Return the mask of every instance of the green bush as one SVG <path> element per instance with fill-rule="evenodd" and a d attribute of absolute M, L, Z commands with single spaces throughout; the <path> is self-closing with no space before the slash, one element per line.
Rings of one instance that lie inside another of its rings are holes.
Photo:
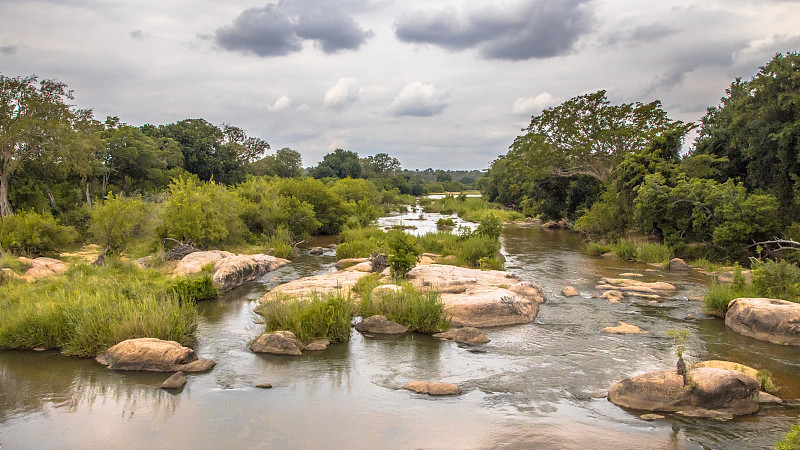
<path fill-rule="evenodd" d="M 181 277 L 174 280 L 166 292 L 179 300 L 179 302 L 193 302 L 219 299 L 219 290 L 213 282 L 212 277 L 206 273 L 199 276 Z"/>
<path fill-rule="evenodd" d="M 63 276 L 50 278 L 33 283 L 13 283 L 0 286 L 0 349 L 27 349 L 39 346 L 55 349 L 60 348 L 65 355 L 92 357 L 121 341 L 133 338 L 150 337 L 176 341 L 186 345 L 193 343 L 197 312 L 193 298 L 170 291 L 174 281 L 165 274 L 152 270 L 144 270 L 132 263 L 124 263 L 111 259 L 105 267 L 97 267 L 83 264 L 70 267 Z"/>
<path fill-rule="evenodd" d="M 247 230 L 239 214 L 242 208 L 242 204 L 238 196 L 223 185 L 217 184 L 212 181 L 201 183 L 194 177 L 185 179 L 181 177 L 172 181 L 161 214 L 162 223 L 160 234 L 162 238 L 172 238 L 184 242 L 190 242 L 199 248 L 208 248 L 222 244 L 235 244 L 243 242 L 247 234 Z"/>
<path fill-rule="evenodd" d="M 358 305 L 358 316 L 367 317 L 378 314 L 385 315 L 388 319 L 406 326 L 409 330 L 424 333 L 434 333 L 446 330 L 450 327 L 450 318 L 445 311 L 439 293 L 434 291 L 419 292 L 407 283 L 403 283 L 399 292 L 383 291 L 374 295 L 370 295 L 377 283 L 373 286 L 375 279 L 371 283 L 365 283 L 365 287 L 370 287 L 369 294 L 363 295 Z"/>
<path fill-rule="evenodd" d="M 59 225 L 50 213 L 46 212 L 42 215 L 30 209 L 30 211 L 20 211 L 4 219 L 0 225 L 0 243 L 2 250 L 11 252 L 17 255 L 34 256 L 50 254 L 69 245 L 74 243 L 78 236 L 76 231 L 71 227 Z"/>
<path fill-rule="evenodd" d="M 419 258 L 421 251 L 417 244 L 415 237 L 403 232 L 399 230 L 392 230 L 387 233 L 388 257 L 388 264 L 393 278 L 405 278 L 408 273 L 416 264 Z"/>
<path fill-rule="evenodd" d="M 800 419 L 796 424 L 792 426 L 789 432 L 787 432 L 781 440 L 775 443 L 775 450 L 796 450 L 800 449 Z"/>
<path fill-rule="evenodd" d="M 456 264 L 460 266 L 475 268 L 487 269 L 502 270 L 503 264 L 499 257 L 500 243 L 497 239 L 484 235 L 480 235 L 476 233 L 465 238 L 459 241 L 456 253 Z"/>
<path fill-rule="evenodd" d="M 727 284 L 712 283 L 707 290 L 703 300 L 708 311 L 723 315 L 726 313 L 729 303 L 736 298 L 749 297 L 759 297 L 751 284 L 747 284 L 742 272 L 742 268 L 736 264 L 733 271 L 733 283 Z"/>
<path fill-rule="evenodd" d="M 478 226 L 475 230 L 474 233 L 480 236 L 484 236 L 494 240 L 499 240 L 502 230 L 502 222 L 491 212 L 484 216 L 481 220 Z"/>
<path fill-rule="evenodd" d="M 290 299 L 280 298 L 272 299 L 262 303 L 257 309 L 257 313 L 264 317 L 266 332 L 285 330 L 290 331 L 304 343 L 308 343 L 317 338 L 325 338 L 334 343 L 349 341 L 352 318 L 355 312 L 355 307 L 349 296 L 345 296 L 340 292 L 335 293 L 316 294 L 304 299 Z"/>
<path fill-rule="evenodd" d="M 455 223 L 452 218 L 440 218 L 436 223 L 437 227 L 441 228 L 442 227 L 452 227 L 456 224 Z"/>
<path fill-rule="evenodd" d="M 752 284 L 754 289 L 760 296 L 772 298 L 783 299 L 796 302 L 800 300 L 800 267 L 783 260 L 779 261 L 767 260 L 755 262 L 752 267 Z"/>
<path fill-rule="evenodd" d="M 294 247 L 291 242 L 289 231 L 285 228 L 278 228 L 275 233 L 267 240 L 266 245 L 270 250 L 270 255 L 280 258 L 289 259 L 294 256 Z"/>
<path fill-rule="evenodd" d="M 147 203 L 138 198 L 130 198 L 115 196 L 110 192 L 107 199 L 102 203 L 96 203 L 91 211 L 89 231 L 95 242 L 105 248 L 111 253 L 117 254 L 123 252 L 136 240 L 144 240 L 150 237 L 155 227 L 155 204 Z"/>
<path fill-rule="evenodd" d="M 361 227 L 356 227 L 352 228 L 346 227 L 339 236 L 343 241 L 337 248 L 336 253 L 337 259 L 356 258 L 360 257 L 363 258 L 368 257 L 375 253 L 386 253 L 386 233 L 379 229 L 370 227 L 365 228 Z"/>
<path fill-rule="evenodd" d="M 635 261 L 638 255 L 637 245 L 634 241 L 627 239 L 620 239 L 615 243 L 613 251 L 620 258 L 624 260 L 628 260 Z"/>
<path fill-rule="evenodd" d="M 636 260 L 647 263 L 668 263 L 673 257 L 673 252 L 669 245 L 653 243 L 643 243 L 638 247 Z"/>

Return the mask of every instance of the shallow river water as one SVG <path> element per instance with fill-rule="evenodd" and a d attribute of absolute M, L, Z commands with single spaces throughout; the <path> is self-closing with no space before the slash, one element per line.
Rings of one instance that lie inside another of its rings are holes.
<path fill-rule="evenodd" d="M 510 448 L 639 449 L 650 448 L 770 448 L 797 419 L 800 408 L 800 353 L 794 348 L 764 343 L 729 332 L 720 319 L 706 318 L 701 303 L 688 298 L 701 295 L 707 279 L 698 273 L 676 274 L 646 265 L 585 256 L 580 238 L 572 233 L 510 226 L 502 234 L 508 269 L 543 287 L 548 299 L 533 324 L 485 329 L 491 342 L 475 350 L 416 334 L 384 339 L 365 338 L 354 331 L 350 342 L 298 357 L 265 356 L 250 352 L 247 345 L 260 331 L 252 310 L 258 297 L 274 285 L 300 277 L 332 270 L 333 253 L 315 257 L 305 253 L 291 264 L 227 294 L 221 300 L 202 304 L 197 349 L 200 357 L 216 359 L 218 365 L 208 374 L 191 375 L 183 392 L 171 393 L 157 389 L 165 374 L 112 372 L 91 360 L 62 357 L 56 352 L 0 352 L 0 448 L 34 448 Z M 668 329 L 688 329 L 687 360 L 726 359 L 771 371 L 788 403 L 764 406 L 758 414 L 725 422 L 691 419 L 667 414 L 665 419 L 647 422 L 599 397 L 615 382 L 631 375 L 675 366 Z M 594 297 L 599 278 L 627 272 L 641 273 L 644 281 L 668 281 L 679 287 L 674 297 L 659 303 L 627 298 L 617 305 Z M 444 399 L 422 396 L 397 388 L 413 378 L 459 383 L 465 394 Z M 650 333 L 638 335 L 607 335 L 599 331 L 620 321 L 636 325 Z M 575 285 L 582 297 L 564 298 L 559 294 L 564 285 Z M 271 382 L 272 390 L 255 389 L 254 384 Z"/>

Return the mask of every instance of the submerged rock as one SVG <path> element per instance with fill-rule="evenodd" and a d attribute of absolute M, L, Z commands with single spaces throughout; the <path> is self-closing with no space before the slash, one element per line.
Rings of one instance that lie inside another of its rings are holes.
<path fill-rule="evenodd" d="M 632 325 L 619 321 L 619 325 L 615 327 L 607 327 L 600 330 L 605 333 L 618 334 L 645 334 L 649 331 L 642 331 L 639 327 Z"/>
<path fill-rule="evenodd" d="M 601 284 L 597 285 L 597 289 L 606 290 L 615 290 L 628 293 L 637 294 L 650 294 L 659 295 L 672 292 L 676 290 L 675 286 L 669 283 L 663 282 L 652 282 L 652 283 L 635 280 L 620 278 L 601 278 Z"/>
<path fill-rule="evenodd" d="M 455 326 L 466 326 L 481 327 L 528 323 L 533 321 L 538 313 L 540 303 L 544 303 L 546 299 L 540 287 L 521 279 L 512 273 L 501 271 L 470 269 L 446 265 L 431 264 L 416 267 L 409 272 L 408 277 L 415 288 L 436 290 L 440 292 L 446 310 L 451 316 L 451 323 Z"/>
<path fill-rule="evenodd" d="M 310 351 L 321 351 L 326 350 L 330 343 L 329 339 L 316 339 L 312 341 L 312 342 L 305 346 L 305 350 Z"/>
<path fill-rule="evenodd" d="M 608 396 L 609 400 L 617 405 L 634 409 L 652 411 L 672 411 L 709 417 L 708 411 L 724 414 L 739 415 L 752 414 L 759 410 L 758 398 L 759 382 L 737 371 L 709 368 L 697 368 L 688 371 L 684 383 L 684 377 L 677 374 L 675 370 L 666 370 L 639 375 L 622 381 L 611 387 Z"/>
<path fill-rule="evenodd" d="M 734 331 L 740 334 L 760 340 L 783 345 L 800 345 L 800 304 L 783 300 L 763 298 L 737 298 L 730 302 L 725 318 L 725 324 Z"/>
<path fill-rule="evenodd" d="M 566 286 L 561 290 L 561 294 L 566 297 L 571 297 L 580 295 L 578 291 L 575 288 L 571 286 Z"/>
<path fill-rule="evenodd" d="M 417 393 L 437 396 L 460 395 L 462 392 L 458 385 L 449 383 L 420 381 L 412 381 L 402 386 L 402 389 L 410 390 Z"/>
<path fill-rule="evenodd" d="M 301 341 L 290 331 L 275 331 L 277 332 L 266 333 L 262 334 L 251 343 L 250 348 L 253 352 L 285 355 L 300 356 L 304 347 Z"/>
<path fill-rule="evenodd" d="M 601 295 L 601 297 L 606 299 L 611 303 L 618 303 L 624 298 L 624 294 L 620 291 L 614 290 L 608 290 Z"/>
<path fill-rule="evenodd" d="M 191 348 L 185 347 L 174 341 L 168 341 L 152 338 L 140 338 L 123 341 L 113 346 L 96 357 L 96 361 L 109 367 L 109 369 L 118 370 L 169 372 L 181 371 L 186 372 L 204 372 L 212 369 L 216 363 L 210 359 L 199 360 Z"/>
<path fill-rule="evenodd" d="M 178 371 L 162 383 L 160 387 L 162 389 L 175 389 L 182 388 L 187 382 L 184 372 Z"/>
<path fill-rule="evenodd" d="M 474 327 L 464 327 L 462 328 L 454 328 L 442 333 L 438 333 L 433 335 L 434 338 L 446 340 L 451 340 L 455 342 L 470 345 L 478 345 L 490 342 L 486 335 L 478 329 Z"/>
<path fill-rule="evenodd" d="M 260 383 L 255 386 L 256 388 L 265 389 L 271 389 L 273 386 L 269 383 Z"/>
<path fill-rule="evenodd" d="M 309 251 L 310 254 L 313 255 L 321 255 L 323 254 L 325 249 L 324 249 L 321 247 L 312 247 Z"/>
<path fill-rule="evenodd" d="M 647 421 L 651 421 L 663 419 L 666 417 L 658 414 L 645 414 L 640 416 L 640 419 Z"/>
<path fill-rule="evenodd" d="M 356 330 L 363 333 L 382 334 L 400 334 L 408 332 L 408 328 L 402 325 L 387 319 L 387 317 L 383 315 L 374 315 L 364 319 L 359 323 L 355 325 Z"/>

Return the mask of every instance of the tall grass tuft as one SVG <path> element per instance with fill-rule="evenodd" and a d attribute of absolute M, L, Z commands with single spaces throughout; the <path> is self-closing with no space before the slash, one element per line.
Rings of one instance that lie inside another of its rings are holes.
<path fill-rule="evenodd" d="M 649 263 L 667 263 L 672 259 L 674 254 L 672 249 L 667 244 L 651 243 L 643 243 L 638 248 L 636 257 L 638 261 Z"/>
<path fill-rule="evenodd" d="M 635 261 L 638 255 L 637 246 L 636 242 L 628 239 L 620 239 L 615 243 L 613 251 L 620 258 L 624 260 L 628 260 Z"/>
<path fill-rule="evenodd" d="M 402 283 L 400 291 L 380 291 L 374 294 L 370 292 L 362 296 L 357 309 L 359 316 L 366 317 L 378 314 L 384 315 L 389 319 L 405 326 L 410 330 L 425 333 L 435 333 L 450 328 L 450 316 L 446 313 L 439 293 L 434 291 L 418 291 L 408 283 Z"/>
<path fill-rule="evenodd" d="M 587 245 L 587 253 L 591 256 L 600 256 L 613 250 L 613 246 L 605 245 L 599 243 L 593 242 L 589 242 Z"/>
<path fill-rule="evenodd" d="M 0 349 L 27 349 L 39 346 L 61 349 L 63 354 L 77 356 L 94 356 L 120 341 L 132 338 L 149 337 L 176 341 L 187 345 L 193 343 L 197 312 L 191 288 L 170 290 L 177 285 L 166 275 L 157 271 L 140 269 L 135 264 L 111 261 L 107 266 L 100 268 L 84 264 L 73 266 L 62 276 L 29 283 L 10 283 L 0 286 Z"/>
<path fill-rule="evenodd" d="M 304 343 L 308 343 L 317 338 L 325 338 L 334 343 L 349 341 L 351 322 L 355 312 L 355 307 L 349 295 L 339 292 L 334 293 L 314 294 L 307 298 L 299 299 L 284 298 L 280 297 L 266 301 L 258 307 L 257 312 L 264 317 L 266 332 L 285 330 L 290 331 Z"/>

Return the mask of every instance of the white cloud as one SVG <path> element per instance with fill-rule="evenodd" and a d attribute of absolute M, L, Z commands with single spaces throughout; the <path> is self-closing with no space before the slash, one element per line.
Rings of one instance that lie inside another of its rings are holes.
<path fill-rule="evenodd" d="M 268 110 L 276 112 L 287 108 L 291 106 L 292 100 L 290 97 L 284 95 L 277 99 L 272 105 L 268 106 Z"/>
<path fill-rule="evenodd" d="M 546 108 L 557 105 L 560 101 L 549 93 L 545 92 L 535 97 L 524 98 L 520 97 L 515 100 L 512 106 L 512 112 L 515 114 L 521 114 L 530 115 L 541 112 Z"/>
<path fill-rule="evenodd" d="M 401 116 L 405 115 L 426 117 L 440 114 L 448 105 L 445 101 L 448 95 L 446 92 L 437 92 L 432 84 L 424 84 L 420 81 L 416 81 L 406 85 L 394 99 L 391 106 L 393 113 L 397 116 Z"/>
<path fill-rule="evenodd" d="M 325 106 L 335 110 L 340 110 L 357 100 L 359 92 L 355 85 L 359 81 L 355 78 L 341 78 L 334 86 L 325 92 L 324 99 L 324 104 Z"/>

